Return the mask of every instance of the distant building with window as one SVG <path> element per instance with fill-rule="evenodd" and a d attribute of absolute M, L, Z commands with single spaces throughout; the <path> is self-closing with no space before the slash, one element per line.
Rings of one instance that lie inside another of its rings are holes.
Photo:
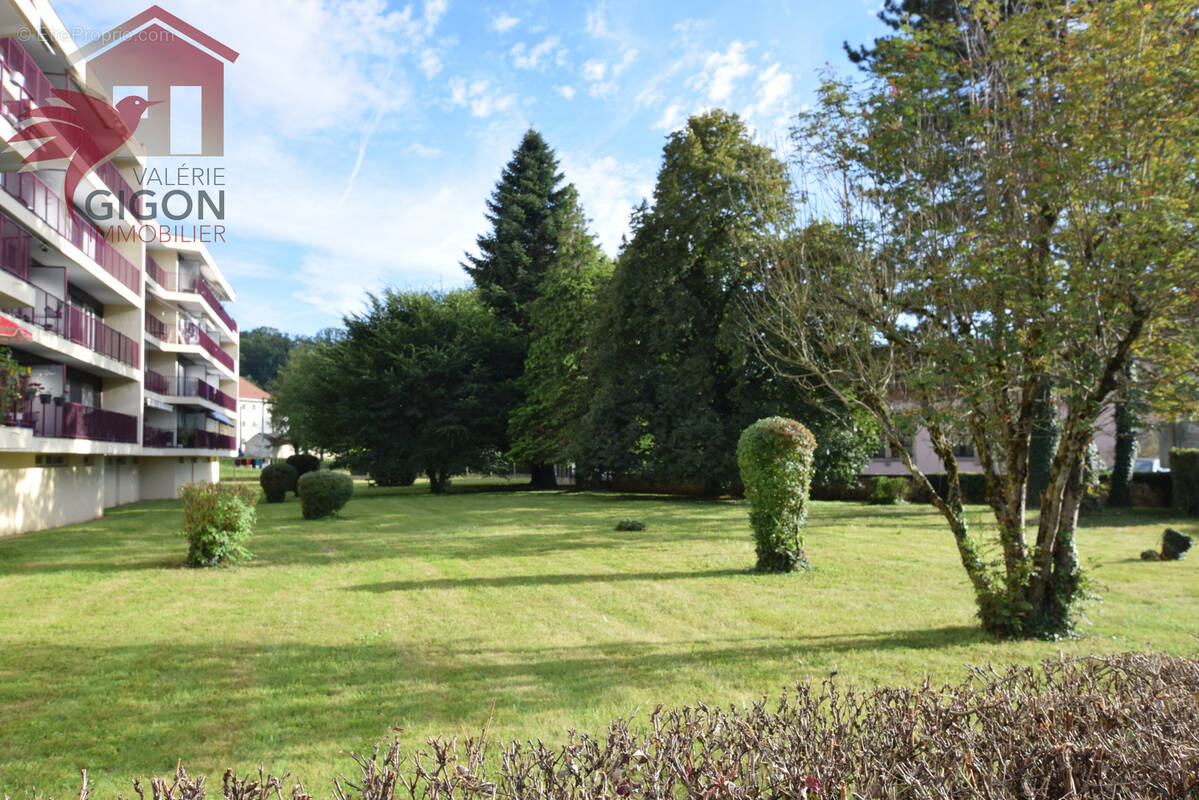
<path fill-rule="evenodd" d="M 239 378 L 239 455 L 248 458 L 285 458 L 295 451 L 275 433 L 271 417 L 270 399 L 271 395 L 244 378 Z"/>

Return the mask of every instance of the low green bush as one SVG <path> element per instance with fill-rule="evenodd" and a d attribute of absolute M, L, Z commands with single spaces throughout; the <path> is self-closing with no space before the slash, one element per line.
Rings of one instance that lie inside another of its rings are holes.
<path fill-rule="evenodd" d="M 797 421 L 780 417 L 769 417 L 751 424 L 742 432 L 737 449 L 737 458 L 746 498 L 751 505 L 750 519 L 754 531 L 758 571 L 787 572 L 808 567 L 801 533 L 806 517 L 816 441 L 812 433 Z"/>
<path fill-rule="evenodd" d="M 1169 459 L 1174 509 L 1189 516 L 1199 516 L 1199 449 L 1174 448 L 1170 450 Z"/>
<path fill-rule="evenodd" d="M 645 522 L 633 519 L 622 519 L 617 524 L 615 529 L 618 531 L 640 531 L 646 528 Z"/>
<path fill-rule="evenodd" d="M 305 474 L 319 470 L 321 466 L 321 462 L 319 458 L 311 454 L 305 453 L 299 453 L 291 456 L 286 459 L 286 463 L 293 467 L 296 471 L 297 475 L 297 483 L 294 488 L 298 495 L 299 491 L 298 478 L 303 477 Z"/>
<path fill-rule="evenodd" d="M 908 478 L 903 476 L 880 476 L 875 477 L 873 490 L 870 497 L 870 503 L 880 505 L 893 505 L 901 503 L 905 500 L 909 492 L 911 484 Z"/>
<path fill-rule="evenodd" d="M 1168 507 L 1173 506 L 1173 475 L 1169 472 L 1136 472 L 1132 474 L 1131 485 L 1134 502 L 1138 499 L 1142 499 L 1142 504 L 1157 505 Z M 1140 491 L 1138 487 L 1146 487 Z"/>
<path fill-rule="evenodd" d="M 307 473 L 299 478 L 298 487 L 303 517 L 308 520 L 330 516 L 343 508 L 353 495 L 354 487 L 352 478 L 345 473 L 329 471 L 317 471 Z"/>
<path fill-rule="evenodd" d="M 183 507 L 184 533 L 189 543 L 187 564 L 194 567 L 227 564 L 252 557 L 245 545 L 252 536 L 256 513 L 254 507 L 259 497 L 257 489 L 250 485 L 233 483 L 193 483 L 181 486 L 178 491 Z"/>
<path fill-rule="evenodd" d="M 284 502 L 288 491 L 295 491 L 298 478 L 295 468 L 289 464 L 281 462 L 274 462 L 261 470 L 259 481 L 264 493 L 266 501 L 270 503 Z"/>

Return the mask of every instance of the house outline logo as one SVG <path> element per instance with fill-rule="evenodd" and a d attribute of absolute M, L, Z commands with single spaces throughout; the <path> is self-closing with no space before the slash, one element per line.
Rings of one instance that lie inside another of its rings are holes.
<path fill-rule="evenodd" d="M 139 96 L 153 103 L 153 108 L 147 107 L 137 126 L 137 137 L 149 156 L 211 157 L 224 155 L 224 66 L 239 58 L 237 52 L 157 5 L 152 6 L 101 35 L 75 52 L 70 59 L 75 62 L 85 62 L 89 83 L 96 82 L 116 101 L 118 95 Z M 172 122 L 180 110 L 175 103 L 195 101 L 197 93 L 199 97 L 200 149 L 184 152 L 172 146 Z"/>

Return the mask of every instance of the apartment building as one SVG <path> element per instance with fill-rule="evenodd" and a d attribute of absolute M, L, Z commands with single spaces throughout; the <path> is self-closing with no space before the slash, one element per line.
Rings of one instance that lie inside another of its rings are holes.
<path fill-rule="evenodd" d="M 21 156 L 9 143 L 0 146 L 0 315 L 24 329 L 7 344 L 17 361 L 21 398 L 0 429 L 0 537 L 96 518 L 107 508 L 144 499 L 173 498 L 182 483 L 218 479 L 218 457 L 237 454 L 238 327 L 223 306 L 235 293 L 203 244 L 146 242 L 138 236 L 104 236 L 115 221 L 92 219 L 84 199 L 97 189 L 122 198 L 117 229 L 135 231 L 139 199 L 133 197 L 138 173 L 144 173 L 145 158 L 136 139 L 128 141 L 111 161 L 87 175 L 73 198 L 64 197 L 64 168 L 19 171 Z M 86 64 L 72 64 L 67 55 L 75 50 L 66 27 L 45 1 L 0 0 L 0 32 L 35 31 L 41 35 L 0 38 L 0 140 L 8 142 L 21 124 L 20 112 L 40 104 L 53 104 L 51 88 L 97 91 L 86 82 Z"/>

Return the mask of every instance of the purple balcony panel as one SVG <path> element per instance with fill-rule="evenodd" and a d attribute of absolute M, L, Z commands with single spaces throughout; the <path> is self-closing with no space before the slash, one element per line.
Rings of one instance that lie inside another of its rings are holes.
<path fill-rule="evenodd" d="M 149 426 L 143 426 L 143 447 L 169 448 L 175 446 L 175 432 L 171 430 L 162 429 Z"/>
<path fill-rule="evenodd" d="M 163 322 L 155 317 L 147 311 L 145 314 L 145 331 L 159 340 L 166 341 L 169 335 L 168 331 L 169 327 Z"/>
<path fill-rule="evenodd" d="M 170 389 L 171 381 L 168 377 L 159 373 L 148 370 L 145 373 L 144 389 L 161 394 L 168 394 Z"/>
<path fill-rule="evenodd" d="M 168 290 L 171 288 L 168 284 L 168 273 L 151 257 L 147 257 L 147 265 L 146 270 L 148 275 L 160 286 Z"/>
<path fill-rule="evenodd" d="M 0 172 L 0 188 L 21 202 L 36 216 L 94 260 L 99 266 L 133 291 L 140 293 L 140 271 L 109 242 L 97 228 L 71 208 L 33 172 Z"/>
<path fill-rule="evenodd" d="M 91 350 L 135 368 L 140 364 L 140 348 L 137 342 L 114 330 L 92 314 L 51 295 L 39 287 L 33 286 L 35 297 L 33 308 L 8 309 L 4 313 L 57 334 Z"/>
<path fill-rule="evenodd" d="M 201 277 L 196 277 L 191 290 L 200 295 L 217 316 L 227 325 L 230 330 L 236 332 L 237 328 L 236 322 L 225 309 L 208 282 Z"/>
<path fill-rule="evenodd" d="M 234 437 L 203 430 L 191 429 L 179 429 L 178 434 L 179 447 L 212 450 L 232 451 L 237 449 L 236 442 Z"/>
<path fill-rule="evenodd" d="M 0 213 L 0 268 L 24 280 L 28 281 L 31 262 L 31 253 L 32 235 L 5 214 Z"/>
<path fill-rule="evenodd" d="M 136 217 L 141 217 L 141 198 L 136 196 L 136 191 L 125 179 L 111 162 L 106 162 L 95 169 L 97 174 L 114 194 L 120 199 L 127 210 Z"/>
<path fill-rule="evenodd" d="M 52 87 L 45 75 L 29 55 L 16 37 L 10 37 L 0 40 L 0 69 L 3 73 L 4 84 L 11 84 L 12 88 L 6 85 L 3 91 L 3 112 L 14 124 L 19 118 L 21 113 L 35 106 L 47 104 L 52 97 Z"/>
<path fill-rule="evenodd" d="M 81 439 L 110 442 L 138 443 L 138 417 L 104 410 L 70 402 L 65 403 L 40 397 L 33 401 L 35 418 L 34 435 L 39 437 Z"/>

